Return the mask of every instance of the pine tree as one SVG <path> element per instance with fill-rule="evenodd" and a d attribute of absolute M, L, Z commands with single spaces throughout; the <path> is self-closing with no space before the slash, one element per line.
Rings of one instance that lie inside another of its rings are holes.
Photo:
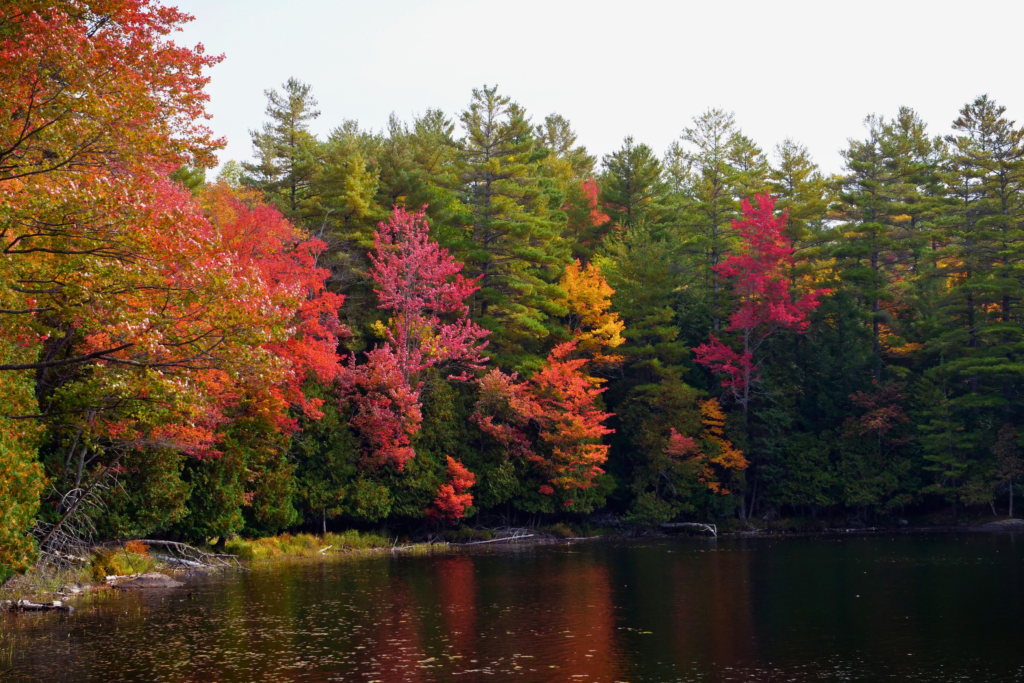
<path fill-rule="evenodd" d="M 635 144 L 632 136 L 627 136 L 619 150 L 602 158 L 603 171 L 599 182 L 601 207 L 608 214 L 615 225 L 628 229 L 655 222 L 658 215 L 658 203 L 662 193 L 661 179 L 662 169 L 661 163 L 651 149 L 646 144 Z"/>
<path fill-rule="evenodd" d="M 765 192 L 766 186 L 771 170 L 768 160 L 761 148 L 751 139 L 737 131 L 730 141 L 729 150 L 727 155 L 728 161 L 737 174 L 735 181 L 738 198 L 751 200 L 758 194 Z"/>
<path fill-rule="evenodd" d="M 840 263 L 844 285 L 854 290 L 867 310 L 871 331 L 875 382 L 881 382 L 883 362 L 883 336 L 899 325 L 893 313 L 893 284 L 904 280 L 914 271 L 926 242 L 923 224 L 928 217 L 930 208 L 927 191 L 932 183 L 937 161 L 935 142 L 927 137 L 924 124 L 913 110 L 903 107 L 893 121 L 873 114 L 864 119 L 869 136 L 863 141 L 850 140 L 850 147 L 843 152 L 847 173 L 842 182 L 840 211 L 847 222 L 841 228 L 842 240 L 833 253 Z"/>
<path fill-rule="evenodd" d="M 953 127 L 955 133 L 947 137 L 950 155 L 945 179 L 954 203 L 939 231 L 940 255 L 937 272 L 947 283 L 948 292 L 941 302 L 939 314 L 944 333 L 935 341 L 946 351 L 950 366 L 969 380 L 969 395 L 963 398 L 977 411 L 984 408 L 1002 412 L 1001 421 L 1010 421 L 1018 387 L 1024 376 L 1024 351 L 1020 343 L 1023 332 L 1020 290 L 1024 280 L 1024 131 L 1005 117 L 1005 109 L 984 95 L 963 108 Z"/>
<path fill-rule="evenodd" d="M 733 114 L 719 109 L 711 109 L 698 117 L 694 117 L 692 127 L 685 128 L 679 140 L 669 148 L 666 163 L 678 177 L 674 182 L 680 189 L 678 219 L 688 250 L 693 256 L 701 276 L 701 284 L 714 333 L 720 330 L 726 304 L 715 269 L 735 246 L 731 222 L 739 216 L 739 202 L 751 185 L 757 185 L 759 162 L 752 143 L 742 137 Z M 737 158 L 745 163 L 746 171 L 733 165 Z"/>
<path fill-rule="evenodd" d="M 539 181 L 538 161 L 546 154 L 535 142 L 534 130 L 523 108 L 493 88 L 474 89 L 470 106 L 459 116 L 466 134 L 458 143 L 459 193 L 466 208 L 467 229 L 462 244 L 456 248 L 470 276 L 481 276 L 480 287 L 471 304 L 473 316 L 492 332 L 492 348 L 498 361 L 520 366 L 538 367 L 538 342 L 548 337 L 550 316 L 562 313 L 549 302 L 557 298 L 556 275 L 567 256 L 559 238 L 565 218 L 553 212 L 549 197 Z"/>
<path fill-rule="evenodd" d="M 318 117 L 317 102 L 311 93 L 311 86 L 291 77 L 282 87 L 283 93 L 270 89 L 264 91 L 268 101 L 265 113 L 272 120 L 264 124 L 262 131 L 251 131 L 256 163 L 243 163 L 249 184 L 263 191 L 282 213 L 294 221 L 304 218 L 304 211 L 312 199 L 311 185 L 317 169 L 317 139 L 309 130 L 309 122 Z"/>
<path fill-rule="evenodd" d="M 785 233 L 791 244 L 798 260 L 819 255 L 820 248 L 830 237 L 827 222 L 831 189 L 829 179 L 822 174 L 805 147 L 788 138 L 776 146 L 775 153 L 777 162 L 768 174 L 767 189 L 777 200 L 777 208 L 786 211 L 787 221 Z M 815 250 L 814 255 L 802 253 L 809 250 Z"/>
<path fill-rule="evenodd" d="M 538 144 L 549 152 L 548 159 L 555 160 L 564 164 L 566 170 L 557 175 L 564 176 L 567 182 L 578 182 L 593 175 L 595 163 L 594 157 L 588 153 L 585 147 L 577 145 L 577 134 L 573 129 L 569 120 L 560 115 L 553 113 L 544 118 L 544 123 L 536 127 L 536 135 Z"/>
<path fill-rule="evenodd" d="M 311 228 L 321 231 L 328 225 L 335 238 L 349 251 L 363 252 L 373 244 L 372 223 L 384 217 L 384 213 L 374 201 L 378 188 L 378 171 L 370 161 L 370 155 L 380 140 L 359 130 L 357 122 L 348 121 L 332 131 L 327 141 L 320 146 L 312 187 L 316 196 L 315 210 L 312 202 L 309 210 L 320 224 Z"/>

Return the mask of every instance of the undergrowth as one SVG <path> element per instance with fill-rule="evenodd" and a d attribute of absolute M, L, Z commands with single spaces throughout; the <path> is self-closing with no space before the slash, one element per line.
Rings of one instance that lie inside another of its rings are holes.
<path fill-rule="evenodd" d="M 342 552 L 352 550 L 366 550 L 390 547 L 392 543 L 386 538 L 374 533 L 361 533 L 356 530 L 350 530 L 343 533 L 329 533 L 323 536 L 317 536 L 310 534 L 283 534 L 278 536 L 256 539 L 232 538 L 225 543 L 224 552 L 237 556 L 240 560 L 253 561 L 293 557 L 309 557 L 319 555 L 326 551 Z"/>

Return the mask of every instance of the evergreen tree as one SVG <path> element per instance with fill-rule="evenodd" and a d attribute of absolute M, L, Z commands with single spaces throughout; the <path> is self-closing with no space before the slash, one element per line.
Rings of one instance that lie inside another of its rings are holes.
<path fill-rule="evenodd" d="M 325 387 L 310 382 L 305 389 L 311 398 L 327 399 L 321 409 L 323 416 L 318 420 L 302 420 L 301 430 L 292 438 L 290 456 L 295 465 L 296 501 L 305 520 L 319 521 L 322 529 L 326 534 L 328 520 L 335 518 L 342 513 L 348 487 L 356 477 L 358 461 L 361 455 L 355 438 L 347 424 L 347 417 Z"/>
<path fill-rule="evenodd" d="M 466 233 L 457 251 L 469 275 L 480 276 L 480 289 L 471 300 L 472 316 L 491 332 L 491 349 L 499 362 L 519 367 L 537 367 L 540 361 L 538 344 L 549 335 L 549 318 L 563 313 L 550 303 L 557 298 L 555 282 L 559 268 L 568 258 L 559 236 L 565 216 L 552 210 L 550 199 L 539 181 L 538 161 L 547 155 L 535 142 L 534 130 L 522 107 L 497 92 L 497 87 L 474 89 L 470 106 L 459 116 L 466 134 L 458 143 L 459 190 L 465 209 Z"/>
<path fill-rule="evenodd" d="M 998 422 L 1011 421 L 1024 368 L 1021 286 L 1024 281 L 1024 132 L 1005 117 L 1005 109 L 984 95 L 963 108 L 953 127 L 955 133 L 947 137 L 951 152 L 945 179 L 954 200 L 940 234 L 941 244 L 938 274 L 945 279 L 948 292 L 940 303 L 940 324 L 945 330 L 934 343 L 946 352 L 950 368 L 967 378 L 970 396 L 960 399 L 971 404 L 976 412 L 982 409 L 1001 412 Z"/>
<path fill-rule="evenodd" d="M 599 182 L 601 207 L 608 214 L 615 225 L 628 230 L 657 221 L 659 200 L 662 193 L 661 179 L 662 165 L 649 146 L 642 144 L 635 144 L 632 136 L 627 136 L 619 150 L 602 158 L 603 171 Z"/>
<path fill-rule="evenodd" d="M 754 141 L 738 131 L 730 140 L 727 157 L 729 164 L 736 172 L 735 183 L 737 198 L 752 200 L 757 194 L 764 193 L 771 169 L 767 157 Z"/>
<path fill-rule="evenodd" d="M 760 183 L 759 177 L 768 170 L 758 157 L 762 155 L 750 141 L 742 137 L 733 114 L 719 109 L 711 109 L 698 117 L 694 117 L 692 127 L 685 128 L 679 140 L 668 149 L 666 165 L 683 174 L 676 182 L 680 187 L 682 196 L 678 218 L 687 246 L 701 275 L 701 287 L 705 294 L 712 330 L 719 333 L 726 305 L 715 269 L 732 250 L 734 239 L 731 224 L 739 216 L 739 202 L 749 188 Z M 738 160 L 744 163 L 745 169 L 737 168 L 734 164 Z"/>
<path fill-rule="evenodd" d="M 593 177 L 595 160 L 584 147 L 576 145 L 577 137 L 568 120 L 557 114 L 550 114 L 536 129 L 537 142 L 548 153 L 541 163 L 542 183 L 550 187 L 548 195 L 554 199 L 558 196 L 562 197 L 560 210 L 565 213 L 565 227 L 561 236 L 571 252 L 571 258 L 589 264 L 596 249 L 611 227 L 608 217 L 599 206 L 597 185 Z"/>
<path fill-rule="evenodd" d="M 344 246 L 346 250 L 363 252 L 372 246 L 372 225 L 386 215 L 374 201 L 378 188 L 378 171 L 369 160 L 380 140 L 359 130 L 357 122 L 349 121 L 331 131 L 327 141 L 320 146 L 313 186 L 317 201 L 317 217 L 321 223 L 319 234 L 323 234 L 325 225 Z"/>
<path fill-rule="evenodd" d="M 309 85 L 290 77 L 282 87 L 283 93 L 270 89 L 264 91 L 268 101 L 265 113 L 271 120 L 264 124 L 262 131 L 251 131 L 256 163 L 243 163 L 248 183 L 259 189 L 290 219 L 300 222 L 305 216 L 305 210 L 313 199 L 311 187 L 317 168 L 317 139 L 309 130 L 309 123 L 320 115 Z"/>
<path fill-rule="evenodd" d="M 585 147 L 576 145 L 577 135 L 573 129 L 569 120 L 560 115 L 552 113 L 545 118 L 544 123 L 537 126 L 535 134 L 539 145 L 550 152 L 547 158 L 563 162 L 566 168 L 562 173 L 568 181 L 579 181 L 593 175 L 595 160 L 593 156 L 588 153 Z"/>
<path fill-rule="evenodd" d="M 883 362 L 882 337 L 898 327 L 892 284 L 904 281 L 918 264 L 921 251 L 926 241 L 922 223 L 928 216 L 927 189 L 936 166 L 935 143 L 925 134 L 925 126 L 911 109 L 901 108 L 898 119 L 890 120 L 872 114 L 865 119 L 869 137 L 862 141 L 850 140 L 850 146 L 843 154 L 848 174 L 843 178 L 840 209 L 847 222 L 841 228 L 842 239 L 833 253 L 840 261 L 844 286 L 852 287 L 864 305 L 871 329 L 875 382 L 881 382 Z"/>
<path fill-rule="evenodd" d="M 785 233 L 794 249 L 796 259 L 801 260 L 821 256 L 820 249 L 831 236 L 828 227 L 828 213 L 832 187 L 829 180 L 819 170 L 817 165 L 812 159 L 806 147 L 788 138 L 775 147 L 777 164 L 769 171 L 766 188 L 777 200 L 777 207 L 787 213 L 787 225 Z M 813 254 L 803 253 L 809 250 L 816 250 Z"/>

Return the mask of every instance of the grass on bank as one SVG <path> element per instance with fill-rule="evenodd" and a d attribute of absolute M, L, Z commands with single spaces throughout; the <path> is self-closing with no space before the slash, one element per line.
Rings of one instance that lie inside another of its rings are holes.
<path fill-rule="evenodd" d="M 223 552 L 233 555 L 244 561 L 254 561 L 293 557 L 309 557 L 321 555 L 326 552 L 341 552 L 367 550 L 392 547 L 392 542 L 384 536 L 372 533 L 361 533 L 355 529 L 340 533 L 330 533 L 320 536 L 303 533 L 293 535 L 289 534 L 249 540 L 238 537 L 230 539 L 225 543 Z"/>
<path fill-rule="evenodd" d="M 237 537 L 228 539 L 221 548 L 213 548 L 218 539 L 210 539 L 211 546 L 196 545 L 201 549 L 211 552 L 231 554 L 246 563 L 297 558 L 336 557 L 340 554 L 374 554 L 378 551 L 390 549 L 400 550 L 404 555 L 429 555 L 447 551 L 447 544 L 462 544 L 502 539 L 500 530 L 461 526 L 442 530 L 431 542 L 411 543 L 408 537 L 392 539 L 377 533 L 352 530 L 320 536 L 307 533 L 289 534 L 253 539 Z M 4 576 L 6 567 L 0 566 L 0 579 L 11 578 L 0 586 L 0 599 L 33 599 L 65 592 L 67 586 L 77 586 L 87 590 L 90 584 L 101 588 L 108 576 L 127 576 L 179 568 L 165 566 L 158 556 L 150 555 L 148 546 L 139 541 L 130 541 L 122 545 L 95 547 L 86 566 L 63 569 L 35 567 L 22 576 Z M 587 525 L 558 523 L 535 529 L 535 536 L 562 539 L 601 535 L 609 531 L 602 529 L 592 529 Z"/>

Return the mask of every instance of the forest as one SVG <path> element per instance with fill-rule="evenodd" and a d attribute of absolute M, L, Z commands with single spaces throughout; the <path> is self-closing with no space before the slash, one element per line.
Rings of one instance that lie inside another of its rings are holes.
<path fill-rule="evenodd" d="M 173 41 L 189 16 L 156 0 L 23 0 L 0 7 L 0 563 L 23 572 L 52 534 L 68 524 L 96 539 L 166 538 L 193 541 L 387 525 L 415 536 L 464 525 L 541 524 L 611 520 L 640 528 L 675 521 L 711 521 L 737 530 L 790 519 L 841 520 L 842 525 L 899 524 L 908 517 L 954 520 L 960 515 L 1012 516 L 1024 469 L 1020 455 L 1024 366 L 1024 132 L 989 93 L 965 103 L 955 120 L 927 123 L 910 107 L 868 117 L 850 136 L 839 174 L 824 174 L 797 139 L 763 147 L 745 135 L 733 113 L 715 108 L 680 124 L 680 138 L 662 153 L 627 135 L 618 150 L 597 159 L 581 144 L 567 118 L 532 112 L 494 84 L 472 89 L 461 112 L 430 109 L 410 122 L 392 116 L 385 130 L 369 130 L 340 112 L 319 112 L 315 91 L 298 77 L 266 90 L 266 111 L 252 111 L 252 161 L 217 164 L 218 139 L 207 121 L 207 74 L 222 58 Z M 324 138 L 309 129 L 321 115 L 336 125 Z"/>

